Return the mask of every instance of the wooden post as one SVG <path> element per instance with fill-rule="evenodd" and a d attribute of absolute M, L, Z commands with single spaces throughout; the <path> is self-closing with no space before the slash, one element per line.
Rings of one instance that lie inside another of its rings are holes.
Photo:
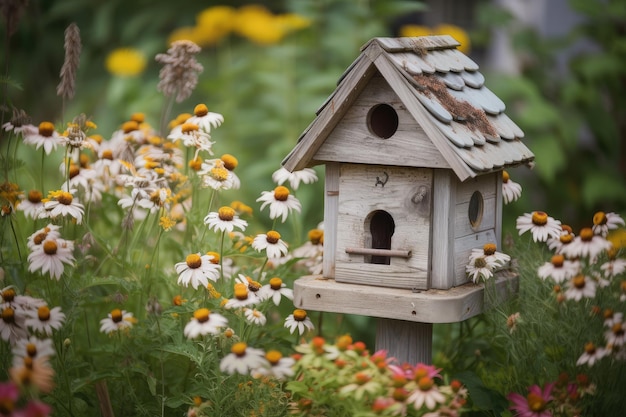
<path fill-rule="evenodd" d="M 432 333 L 433 325 L 429 323 L 413 322 L 401 320 L 383 318 L 379 318 L 377 324 L 375 348 L 377 351 L 382 349 L 387 351 L 388 357 L 394 357 L 400 363 L 409 363 L 414 365 L 419 362 L 427 364 L 431 364 L 432 360 Z"/>

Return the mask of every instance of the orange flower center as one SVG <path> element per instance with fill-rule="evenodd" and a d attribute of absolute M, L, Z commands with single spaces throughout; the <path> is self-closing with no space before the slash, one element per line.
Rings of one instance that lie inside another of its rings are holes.
<path fill-rule="evenodd" d="M 73 198 L 72 194 L 68 192 L 64 191 L 60 192 L 56 199 L 60 203 L 64 205 L 71 205 L 73 200 Z"/>
<path fill-rule="evenodd" d="M 596 352 L 596 348 L 594 344 L 591 342 L 589 342 L 585 344 L 584 349 L 587 354 L 592 355 Z"/>
<path fill-rule="evenodd" d="M 308 237 L 312 244 L 318 244 L 322 242 L 323 238 L 323 230 L 317 229 L 313 229 L 308 232 Z"/>
<path fill-rule="evenodd" d="M 506 171 L 502 171 L 502 178 L 504 183 L 507 183 L 509 181 L 510 177 L 509 173 Z"/>
<path fill-rule="evenodd" d="M 561 234 L 559 238 L 561 243 L 564 244 L 568 244 L 572 242 L 574 235 L 570 233 L 566 233 L 568 234 Z"/>
<path fill-rule="evenodd" d="M 238 342 L 233 345 L 231 349 L 231 352 L 235 354 L 236 356 L 241 357 L 245 356 L 247 345 L 245 342 Z"/>
<path fill-rule="evenodd" d="M 282 357 L 281 353 L 275 350 L 271 350 L 267 352 L 265 356 L 268 361 L 270 364 L 275 365 L 279 362 Z"/>
<path fill-rule="evenodd" d="M 277 277 L 272 277 L 269 282 L 271 289 L 275 290 L 280 290 L 282 286 L 282 279 Z"/>
<path fill-rule="evenodd" d="M 43 244 L 43 250 L 45 254 L 49 255 L 53 255 L 57 253 L 57 249 L 58 249 L 57 243 L 53 240 L 45 240 Z"/>
<path fill-rule="evenodd" d="M 565 259 L 563 255 L 559 254 L 552 256 L 551 261 L 552 265 L 556 267 L 562 267 Z"/>
<path fill-rule="evenodd" d="M 210 257 L 210 262 L 213 264 L 219 264 L 220 260 L 220 255 L 216 252 L 209 251 L 209 252 L 205 253 Z"/>
<path fill-rule="evenodd" d="M 10 324 L 16 323 L 15 322 L 15 317 L 14 310 L 10 307 L 6 307 L 6 308 L 2 310 L 2 319 L 5 323 Z"/>
<path fill-rule="evenodd" d="M 43 232 L 38 234 L 33 238 L 33 241 L 36 245 L 40 245 L 46 238 L 47 237 L 47 233 Z"/>
<path fill-rule="evenodd" d="M 282 201 L 286 201 L 288 198 L 290 193 L 288 189 L 284 186 L 279 186 L 274 189 L 274 196 L 275 200 Z"/>
<path fill-rule="evenodd" d="M 113 160 L 113 151 L 109 149 L 102 151 L 102 155 L 101 157 L 102 159 Z"/>
<path fill-rule="evenodd" d="M 195 171 L 199 171 L 202 167 L 202 159 L 199 157 L 197 157 L 189 161 L 189 167 Z"/>
<path fill-rule="evenodd" d="M 361 372 L 359 372 L 355 374 L 355 381 L 358 385 L 362 385 L 370 381 L 371 380 L 371 376 L 367 375 L 368 374 Z"/>
<path fill-rule="evenodd" d="M 208 107 L 204 104 L 199 104 L 194 107 L 194 115 L 198 117 L 201 117 L 207 115 L 209 111 L 208 112 Z"/>
<path fill-rule="evenodd" d="M 27 343 L 26 348 L 27 355 L 31 357 L 35 357 L 37 354 L 37 348 L 35 344 L 31 343 Z"/>
<path fill-rule="evenodd" d="M 594 235 L 592 228 L 582 228 L 580 232 L 580 236 L 581 240 L 587 242 L 591 241 Z"/>
<path fill-rule="evenodd" d="M 238 166 L 238 162 L 237 158 L 232 155 L 228 154 L 224 154 L 221 158 L 222 162 L 224 163 L 224 167 L 230 171 L 232 171 Z"/>
<path fill-rule="evenodd" d="M 534 393 L 529 393 L 527 397 L 528 407 L 529 405 L 530 410 L 537 412 L 537 411 L 541 411 L 545 409 L 545 402 L 541 396 Z"/>
<path fill-rule="evenodd" d="M 70 167 L 69 172 L 69 176 L 70 178 L 74 178 L 76 176 L 80 173 L 80 169 L 77 165 L 73 164 Z"/>
<path fill-rule="evenodd" d="M 581 289 L 585 287 L 585 276 L 581 274 L 580 274 L 573 278 L 573 284 L 576 288 Z"/>
<path fill-rule="evenodd" d="M 193 315 L 196 320 L 201 323 L 205 323 L 209 320 L 210 310 L 206 308 L 201 308 L 197 310 L 196 310 Z"/>
<path fill-rule="evenodd" d="M 611 329 L 614 335 L 619 337 L 624 335 L 625 331 L 623 326 L 622 323 L 615 323 L 612 327 Z"/>
<path fill-rule="evenodd" d="M 139 123 L 143 123 L 145 120 L 145 114 L 140 112 L 136 112 L 138 113 L 133 113 L 130 118 L 131 120 L 136 122 Z"/>
<path fill-rule="evenodd" d="M 54 125 L 50 122 L 41 122 L 39 125 L 38 131 L 41 136 L 47 137 L 51 137 L 53 134 L 55 130 Z"/>
<path fill-rule="evenodd" d="M 184 133 L 184 134 L 192 132 L 197 131 L 199 130 L 199 126 L 195 124 L 191 123 L 184 123 L 181 127 L 182 133 Z"/>
<path fill-rule="evenodd" d="M 245 284 L 241 283 L 237 283 L 234 287 L 234 294 L 236 299 L 241 300 L 246 300 L 248 297 L 248 286 Z"/>
<path fill-rule="evenodd" d="M 46 306 L 42 306 L 38 308 L 38 317 L 40 321 L 48 321 L 50 318 L 50 309 Z"/>
<path fill-rule="evenodd" d="M 122 321 L 123 317 L 123 314 L 121 310 L 119 309 L 115 309 L 111 311 L 111 318 L 114 323 L 118 323 Z"/>
<path fill-rule="evenodd" d="M 224 206 L 219 208 L 218 213 L 219 219 L 225 221 L 232 221 L 235 215 L 235 210 L 230 207 L 226 206 Z"/>
<path fill-rule="evenodd" d="M 532 213 L 532 223 L 539 226 L 543 226 L 543 225 L 547 224 L 548 218 L 548 217 L 547 213 L 540 211 L 536 211 Z"/>
<path fill-rule="evenodd" d="M 605 225 L 608 219 L 605 213 L 601 211 L 598 212 L 593 215 L 593 224 L 596 225 Z"/>
<path fill-rule="evenodd" d="M 483 248 L 484 252 L 485 255 L 488 256 L 493 255 L 496 251 L 496 245 L 492 243 L 487 243 L 489 244 L 485 244 Z"/>
<path fill-rule="evenodd" d="M 295 309 L 293 313 L 294 320 L 299 321 L 303 321 L 306 319 L 307 315 L 306 311 L 302 309 Z"/>
<path fill-rule="evenodd" d="M 281 236 L 278 232 L 274 231 L 268 231 L 266 235 L 266 239 L 268 243 L 273 244 L 275 244 L 280 240 Z"/>
<path fill-rule="evenodd" d="M 202 264 L 202 260 L 200 255 L 196 254 L 189 254 L 186 258 L 186 262 L 189 268 L 195 269 L 199 268 Z"/>
<path fill-rule="evenodd" d="M 424 391 L 428 391 L 433 387 L 434 383 L 434 382 L 431 377 L 425 376 L 419 379 L 417 383 L 420 390 Z"/>
<path fill-rule="evenodd" d="M 36 190 L 30 190 L 28 194 L 28 198 L 29 202 L 34 203 L 32 204 L 40 203 L 43 197 L 42 193 L 40 191 Z"/>
<path fill-rule="evenodd" d="M 10 288 L 5 290 L 2 293 L 2 299 L 6 302 L 12 302 L 14 299 L 16 295 L 16 293 L 14 289 Z"/>
<path fill-rule="evenodd" d="M 122 127 L 122 131 L 125 133 L 129 133 L 133 131 L 135 131 L 139 129 L 139 123 L 136 121 L 132 120 L 124 123 L 123 123 Z"/>

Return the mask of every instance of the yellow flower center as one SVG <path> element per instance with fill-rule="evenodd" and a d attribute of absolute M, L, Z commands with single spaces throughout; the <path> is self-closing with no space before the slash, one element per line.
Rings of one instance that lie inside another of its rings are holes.
<path fill-rule="evenodd" d="M 238 166 L 238 162 L 237 158 L 232 155 L 228 154 L 225 154 L 220 158 L 224 164 L 224 167 L 230 171 L 232 171 Z"/>
<path fill-rule="evenodd" d="M 231 352 L 235 354 L 236 356 L 241 357 L 245 356 L 247 345 L 245 342 L 239 342 L 234 344 L 231 348 Z"/>
<path fill-rule="evenodd" d="M 145 120 L 145 114 L 140 112 L 136 112 L 131 115 L 130 120 L 139 123 L 143 123 Z"/>
<path fill-rule="evenodd" d="M 336 344 L 337 348 L 343 351 L 345 351 L 353 342 L 353 338 L 349 335 L 341 335 L 337 340 Z"/>
<path fill-rule="evenodd" d="M 43 250 L 45 254 L 49 255 L 53 255 L 57 253 L 58 248 L 57 243 L 53 240 L 46 240 L 43 245 Z"/>
<path fill-rule="evenodd" d="M 591 355 L 595 353 L 596 349 L 596 348 L 594 344 L 595 343 L 589 342 L 585 344 L 584 349 L 587 354 Z"/>
<path fill-rule="evenodd" d="M 47 233 L 43 232 L 38 234 L 33 238 L 33 243 L 37 244 L 35 245 L 40 245 L 46 238 L 47 237 Z"/>
<path fill-rule="evenodd" d="M 275 290 L 276 291 L 281 289 L 282 287 L 282 279 L 278 277 L 272 277 L 269 282 L 271 289 Z"/>
<path fill-rule="evenodd" d="M 40 203 L 43 197 L 42 193 L 40 191 L 36 190 L 30 190 L 28 194 L 28 201 L 34 204 Z"/>
<path fill-rule="evenodd" d="M 234 287 L 234 294 L 236 299 L 241 300 L 246 300 L 248 297 L 248 286 L 245 284 L 241 283 L 237 283 Z"/>
<path fill-rule="evenodd" d="M 434 383 L 434 381 L 428 376 L 423 376 L 418 380 L 417 384 L 420 390 L 424 391 L 428 391 L 433 387 Z"/>
<path fill-rule="evenodd" d="M 181 295 L 177 295 L 173 297 L 172 301 L 173 305 L 177 306 L 181 306 L 183 304 L 183 300 Z"/>
<path fill-rule="evenodd" d="M 69 169 L 69 176 L 70 178 L 74 178 L 76 176 L 80 173 L 80 169 L 77 165 L 73 164 L 72 164 Z"/>
<path fill-rule="evenodd" d="M 202 260 L 200 255 L 196 254 L 189 254 L 186 258 L 186 262 L 189 268 L 195 269 L 200 267 L 202 264 Z"/>
<path fill-rule="evenodd" d="M 508 172 L 504 170 L 503 172 L 502 170 L 502 178 L 504 183 L 507 183 L 509 181 L 510 177 Z"/>
<path fill-rule="evenodd" d="M 53 134 L 55 130 L 54 125 L 50 122 L 41 122 L 39 125 L 38 131 L 41 136 L 47 137 L 51 137 Z"/>
<path fill-rule="evenodd" d="M 10 288 L 5 290 L 2 293 L 2 299 L 6 302 L 12 302 L 14 299 L 16 295 L 16 293 L 14 289 Z"/>
<path fill-rule="evenodd" d="M 576 287 L 577 289 L 581 289 L 585 287 L 585 276 L 581 274 L 580 274 L 573 278 L 572 282 L 575 288 Z"/>
<path fill-rule="evenodd" d="M 317 229 L 313 229 L 308 232 L 308 237 L 311 243 L 316 244 L 316 245 L 322 242 L 324 233 L 323 230 Z"/>
<path fill-rule="evenodd" d="M 371 380 L 371 376 L 367 375 L 368 374 L 361 372 L 359 372 L 355 374 L 355 380 L 356 384 L 361 385 L 363 385 Z"/>
<path fill-rule="evenodd" d="M 208 107 L 204 104 L 199 104 L 194 107 L 194 115 L 198 117 L 201 117 L 207 115 L 209 111 L 208 112 Z"/>
<path fill-rule="evenodd" d="M 547 213 L 539 211 L 536 211 L 532 213 L 532 223 L 539 226 L 543 226 L 543 225 L 547 224 L 548 218 L 548 217 Z"/>
<path fill-rule="evenodd" d="M 294 320 L 299 321 L 303 321 L 307 318 L 307 314 L 305 310 L 301 309 L 296 309 L 295 311 L 294 309 L 293 316 Z"/>
<path fill-rule="evenodd" d="M 48 321 L 50 318 L 50 309 L 46 306 L 42 306 L 37 309 L 38 314 L 38 317 L 40 321 Z"/>
<path fill-rule="evenodd" d="M 580 236 L 581 240 L 587 242 L 591 241 L 594 235 L 592 228 L 582 228 L 580 232 Z"/>
<path fill-rule="evenodd" d="M 234 331 L 232 329 L 228 328 L 223 333 L 224 337 L 229 338 L 233 337 L 234 335 Z"/>
<path fill-rule="evenodd" d="M 184 134 L 192 132 L 197 131 L 199 130 L 199 126 L 195 124 L 191 123 L 184 123 L 181 127 L 182 133 L 184 133 Z"/>
<path fill-rule="evenodd" d="M 125 122 L 122 125 L 122 131 L 125 133 L 129 133 L 134 131 L 139 130 L 139 123 L 136 121 L 133 120 Z"/>
<path fill-rule="evenodd" d="M 541 396 L 534 393 L 530 393 L 527 395 L 527 399 L 528 405 L 530 409 L 531 410 L 535 412 L 541 411 L 545 409 L 545 402 Z"/>
<path fill-rule="evenodd" d="M 611 329 L 614 335 L 618 337 L 623 336 L 625 332 L 624 328 L 622 325 L 622 323 L 615 323 L 612 327 Z"/>
<path fill-rule="evenodd" d="M 282 357 L 282 355 L 279 351 L 273 350 L 271 350 L 267 352 L 265 356 L 268 361 L 270 364 L 275 365 L 279 362 Z"/>
<path fill-rule="evenodd" d="M 115 309 L 111 311 L 111 318 L 114 323 L 118 323 L 122 321 L 123 317 L 123 314 L 121 310 L 119 309 Z"/>
<path fill-rule="evenodd" d="M 31 357 L 35 357 L 37 354 L 37 348 L 35 344 L 31 343 L 27 343 L 26 348 L 27 355 Z"/>
<path fill-rule="evenodd" d="M 71 205 L 73 200 L 73 197 L 71 193 L 63 191 L 58 194 L 57 198 L 56 198 L 58 202 L 64 205 Z"/>
<path fill-rule="evenodd" d="M 552 265 L 556 267 L 562 267 L 565 259 L 563 255 L 559 254 L 552 256 L 551 261 Z"/>
<path fill-rule="evenodd" d="M 219 264 L 220 258 L 220 257 L 219 253 L 210 251 L 205 254 L 213 258 L 210 258 L 210 262 L 213 264 Z"/>
<path fill-rule="evenodd" d="M 206 308 L 201 308 L 197 310 L 196 310 L 193 315 L 196 320 L 200 323 L 204 323 L 208 321 L 209 320 L 210 310 Z"/>
<path fill-rule="evenodd" d="M 266 237 L 267 242 L 271 244 L 275 244 L 280 240 L 281 236 L 278 232 L 272 230 L 267 232 Z"/>
<path fill-rule="evenodd" d="M 605 213 L 601 211 L 598 212 L 593 215 L 593 224 L 596 225 L 605 225 L 608 219 Z"/>
<path fill-rule="evenodd" d="M 197 157 L 189 161 L 189 167 L 195 171 L 199 171 L 201 169 L 203 160 L 199 157 Z"/>
<path fill-rule="evenodd" d="M 566 233 L 568 234 L 561 234 L 559 238 L 560 242 L 563 244 L 568 244 L 572 242 L 574 235 L 570 233 Z"/>
<path fill-rule="evenodd" d="M 483 248 L 484 254 L 484 255 L 488 256 L 493 255 L 496 251 L 496 245 L 492 243 L 487 243 L 489 244 L 485 244 Z"/>
<path fill-rule="evenodd" d="M 5 323 L 9 324 L 13 324 L 15 321 L 15 317 L 14 310 L 10 307 L 6 307 L 6 308 L 2 310 L 2 319 Z"/>
<path fill-rule="evenodd" d="M 274 196 L 275 200 L 280 201 L 286 201 L 288 198 L 290 193 L 288 189 L 284 186 L 277 186 L 274 190 Z"/>
<path fill-rule="evenodd" d="M 101 159 L 112 160 L 113 160 L 113 151 L 109 149 L 107 149 L 102 152 L 102 154 Z"/>
<path fill-rule="evenodd" d="M 213 167 L 210 172 L 210 176 L 214 179 L 218 181 L 224 181 L 228 178 L 229 172 L 226 168 L 222 167 Z"/>
<path fill-rule="evenodd" d="M 218 213 L 219 219 L 223 221 L 232 221 L 235 215 L 235 211 L 232 207 L 224 206 L 219 208 Z"/>

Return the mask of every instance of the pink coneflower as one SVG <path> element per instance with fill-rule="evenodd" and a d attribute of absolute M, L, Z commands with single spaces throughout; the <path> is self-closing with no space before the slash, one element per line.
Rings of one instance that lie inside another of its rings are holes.
<path fill-rule="evenodd" d="M 517 393 L 510 393 L 507 398 L 514 404 L 509 409 L 515 412 L 515 416 L 524 417 L 552 417 L 552 414 L 548 407 L 553 398 L 551 394 L 555 383 L 549 383 L 544 386 L 543 391 L 537 384 L 529 387 L 527 396 L 525 397 Z"/>

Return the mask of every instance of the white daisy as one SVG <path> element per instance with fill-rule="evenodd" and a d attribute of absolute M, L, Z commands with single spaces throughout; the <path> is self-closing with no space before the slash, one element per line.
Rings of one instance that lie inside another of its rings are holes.
<path fill-rule="evenodd" d="M 586 364 L 589 366 L 593 366 L 595 362 L 596 362 L 607 354 L 607 350 L 601 347 L 597 347 L 591 342 L 586 343 L 584 348 L 584 352 L 579 358 L 575 364 L 580 365 Z"/>
<path fill-rule="evenodd" d="M 24 295 L 19 295 L 13 286 L 9 286 L 1 290 L 0 293 L 2 297 L 2 303 L 0 303 L 0 309 L 7 307 L 10 307 L 24 312 L 28 310 L 36 309 L 46 304 L 45 300 Z"/>
<path fill-rule="evenodd" d="M 23 199 L 17 207 L 17 210 L 23 211 L 26 218 L 30 218 L 34 220 L 38 219 L 40 214 L 44 211 L 44 205 L 42 201 L 43 197 L 42 193 L 37 190 L 32 190 L 28 192 L 27 198 Z"/>
<path fill-rule="evenodd" d="M 222 328 L 226 327 L 228 323 L 225 317 L 217 313 L 210 312 L 210 310 L 206 308 L 200 308 L 194 312 L 193 317 L 185 327 L 184 330 L 184 335 L 189 339 L 193 339 L 201 335 L 203 336 L 207 334 L 219 334 Z"/>
<path fill-rule="evenodd" d="M 569 280 L 567 284 L 567 290 L 565 291 L 565 295 L 566 299 L 572 299 L 576 301 L 580 301 L 583 297 L 588 298 L 594 298 L 596 293 L 596 283 L 590 278 L 582 274 L 579 274 Z"/>
<path fill-rule="evenodd" d="M 305 184 L 309 184 L 314 182 L 318 180 L 317 174 L 313 169 L 309 168 L 304 168 L 304 169 L 291 172 L 285 168 L 281 167 L 272 174 L 272 179 L 276 184 L 281 185 L 288 181 L 291 188 L 297 190 L 301 182 Z"/>
<path fill-rule="evenodd" d="M 503 267 L 510 262 L 510 256 L 504 253 L 496 251 L 496 245 L 492 243 L 489 243 L 484 245 L 482 249 L 473 249 L 471 253 L 469 258 L 471 263 L 475 258 L 484 257 L 488 264 L 492 265 L 496 267 Z"/>
<path fill-rule="evenodd" d="M 223 123 L 224 119 L 222 115 L 218 113 L 209 112 L 208 107 L 204 104 L 197 104 L 194 109 L 194 115 L 185 121 L 188 123 L 192 123 L 198 125 L 200 129 L 210 134 L 211 128 L 219 127 Z"/>
<path fill-rule="evenodd" d="M 224 308 L 228 309 L 245 307 L 253 305 L 261 301 L 261 299 L 251 294 L 249 290 L 248 285 L 240 282 L 234 283 L 234 297 L 230 299 L 224 304 Z"/>
<path fill-rule="evenodd" d="M 25 321 L 25 325 L 34 331 L 40 334 L 48 335 L 48 336 L 52 335 L 54 330 L 60 329 L 65 320 L 65 315 L 58 306 L 51 309 L 48 306 L 44 305 L 34 310 L 27 311 L 27 317 Z"/>
<path fill-rule="evenodd" d="M 231 349 L 231 353 L 225 356 L 220 363 L 220 370 L 229 374 L 233 374 L 236 372 L 243 375 L 247 375 L 252 370 L 267 366 L 267 361 L 264 353 L 261 349 L 249 348 L 245 342 L 238 342 L 233 345 Z"/>
<path fill-rule="evenodd" d="M 198 174 L 202 179 L 202 183 L 203 187 L 218 190 L 226 190 L 234 188 L 235 183 L 233 173 L 226 168 L 224 162 L 220 159 L 215 159 L 217 160 L 207 161 L 202 163 L 201 168 Z"/>
<path fill-rule="evenodd" d="M 265 357 L 268 363 L 264 366 L 254 369 L 251 373 L 251 377 L 258 378 L 262 376 L 275 378 L 279 380 L 283 380 L 293 376 L 294 374 L 293 366 L 295 363 L 295 359 L 288 357 L 284 357 L 280 352 L 273 350 L 266 352 Z"/>
<path fill-rule="evenodd" d="M 606 238 L 608 234 L 609 230 L 613 230 L 625 225 L 625 221 L 621 217 L 619 214 L 611 212 L 607 213 L 600 211 L 593 216 L 593 227 L 592 227 L 594 234 L 599 235 Z"/>
<path fill-rule="evenodd" d="M 534 212 L 525 214 L 517 218 L 516 225 L 520 235 L 530 230 L 533 236 L 533 241 L 538 242 L 546 242 L 549 237 L 558 237 L 561 232 L 560 221 L 556 220 L 549 216 L 545 212 L 535 211 Z"/>
<path fill-rule="evenodd" d="M 598 255 L 605 251 L 609 251 L 612 247 L 612 243 L 599 235 L 594 235 L 592 228 L 583 228 L 580 233 L 572 242 L 572 243 L 562 248 L 562 253 L 569 258 L 587 257 L 594 263 Z"/>
<path fill-rule="evenodd" d="M 249 323 L 257 325 L 262 326 L 266 324 L 267 320 L 266 316 L 260 311 L 255 308 L 253 309 L 248 308 L 244 308 L 244 314 L 246 318 L 246 319 Z"/>
<path fill-rule="evenodd" d="M 573 242 L 575 235 L 569 225 L 565 225 L 561 224 L 561 231 L 558 237 L 549 237 L 546 242 L 550 250 L 551 250 L 558 254 L 563 253 L 563 248 Z"/>
<path fill-rule="evenodd" d="M 247 226 L 247 221 L 240 219 L 235 213 L 235 211 L 232 207 L 224 206 L 219 208 L 218 212 L 211 212 L 204 218 L 204 222 L 209 228 L 211 230 L 232 233 L 235 227 L 237 227 L 243 232 Z"/>
<path fill-rule="evenodd" d="M 259 282 L 252 280 L 250 277 L 243 274 L 239 274 L 235 281 L 236 283 L 240 283 L 246 285 L 252 296 L 260 299 L 258 300 L 263 300 L 263 298 L 258 298 L 261 296 L 260 289 L 261 291 L 262 286 Z"/>
<path fill-rule="evenodd" d="M 212 256 L 210 255 L 200 255 L 200 253 L 195 253 L 187 256 L 185 262 L 180 262 L 175 264 L 176 271 L 179 275 L 178 282 L 179 285 L 188 286 L 190 283 L 195 290 L 200 285 L 207 288 L 208 280 L 216 282 L 220 274 L 219 270 L 220 266 L 211 262 Z"/>
<path fill-rule="evenodd" d="M 211 136 L 207 132 L 200 130 L 199 126 L 194 123 L 186 122 L 174 128 L 167 138 L 175 142 L 179 140 L 183 140 L 183 145 L 189 148 L 195 148 L 196 150 L 193 159 L 197 158 L 200 151 L 205 151 L 212 155 L 213 155 L 212 146 L 215 143 L 210 140 Z"/>
<path fill-rule="evenodd" d="M 72 252 L 74 248 L 73 242 L 59 238 L 55 239 L 46 238 L 38 247 L 33 248 L 33 250 L 28 256 L 28 260 L 29 264 L 28 269 L 31 273 L 40 270 L 42 274 L 49 273 L 51 278 L 59 280 L 64 271 L 64 264 L 73 265 L 74 259 Z"/>
<path fill-rule="evenodd" d="M 37 150 L 43 146 L 46 155 L 48 155 L 59 146 L 63 146 L 63 138 L 55 129 L 54 125 L 50 122 L 41 122 L 36 132 L 29 130 L 23 131 L 24 137 L 24 143 L 30 145 L 35 145 Z"/>
<path fill-rule="evenodd" d="M 278 186 L 272 191 L 263 191 L 261 196 L 255 201 L 259 202 L 263 202 L 259 210 L 263 210 L 265 206 L 269 205 L 270 213 L 270 219 L 275 219 L 281 217 L 284 224 L 289 213 L 293 210 L 300 212 L 301 210 L 301 205 L 298 199 L 292 195 L 286 187 L 282 186 Z"/>
<path fill-rule="evenodd" d="M 47 239 L 57 239 L 61 237 L 59 230 L 60 226 L 49 224 L 43 228 L 38 230 L 28 237 L 27 242 L 27 246 L 31 251 L 38 247 Z"/>
<path fill-rule="evenodd" d="M 623 313 L 617 312 L 609 319 L 605 320 L 604 325 L 609 328 L 604 334 L 606 339 L 607 345 L 613 346 L 624 346 L 626 339 L 626 323 L 623 319 Z"/>
<path fill-rule="evenodd" d="M 623 273 L 626 271 L 626 259 L 620 258 L 612 259 L 601 265 L 601 269 L 603 272 L 605 277 L 609 279 L 614 278 L 614 277 Z"/>
<path fill-rule="evenodd" d="M 557 283 L 561 283 L 577 275 L 580 270 L 581 266 L 579 261 L 573 261 L 567 260 L 562 254 L 557 254 L 552 257 L 550 262 L 547 262 L 538 268 L 538 276 L 543 279 L 552 278 Z"/>
<path fill-rule="evenodd" d="M 30 337 L 19 340 L 12 349 L 12 352 L 14 356 L 14 366 L 16 366 L 15 360 L 19 358 L 23 361 L 24 357 L 36 358 L 37 357 L 43 357 L 48 358 L 56 354 L 52 339 L 40 339 L 35 336 L 30 336 Z"/>
<path fill-rule="evenodd" d="M 102 319 L 100 322 L 101 326 L 99 331 L 106 334 L 110 334 L 117 331 L 126 330 L 130 329 L 137 320 L 133 317 L 133 313 L 118 309 L 114 309 L 108 314 L 107 318 Z"/>
<path fill-rule="evenodd" d="M 417 411 L 425 405 L 427 409 L 431 410 L 435 408 L 438 403 L 443 403 L 447 400 L 445 397 L 439 390 L 431 377 L 427 376 L 422 376 L 417 382 L 417 387 L 410 394 L 406 401 L 412 404 Z"/>
<path fill-rule="evenodd" d="M 288 251 L 288 248 L 286 243 L 280 239 L 281 235 L 277 232 L 272 230 L 264 234 L 260 234 L 255 237 L 252 243 L 252 247 L 256 250 L 260 252 L 264 250 L 266 251 L 266 256 L 269 258 L 279 258 L 282 256 L 287 255 Z"/>
<path fill-rule="evenodd" d="M 279 305 L 282 297 L 285 297 L 293 301 L 293 290 L 286 287 L 281 278 L 277 277 L 274 277 L 270 279 L 268 284 L 264 285 L 261 289 L 261 299 L 272 299 L 273 303 L 277 306 Z"/>
<path fill-rule="evenodd" d="M 297 328 L 298 334 L 301 335 L 307 330 L 313 330 L 314 326 L 310 319 L 309 319 L 305 310 L 301 309 L 295 309 L 293 313 L 286 317 L 284 324 L 284 327 L 288 328 L 292 335 Z"/>
<path fill-rule="evenodd" d="M 0 339 L 10 343 L 12 346 L 16 344 L 18 340 L 23 339 L 27 337 L 27 331 L 24 323 L 26 316 L 24 311 L 8 306 L 6 306 L 0 310 Z"/>
<path fill-rule="evenodd" d="M 84 211 L 84 207 L 73 195 L 76 190 L 72 189 L 69 192 L 61 190 L 50 192 L 47 201 L 45 201 L 44 206 L 48 216 L 53 219 L 59 216 L 69 216 L 75 219 L 77 224 L 81 224 Z"/>
<path fill-rule="evenodd" d="M 507 171 L 502 171 L 502 177 L 503 181 L 502 185 L 503 199 L 505 204 L 508 204 L 517 200 L 521 195 L 522 189 L 521 185 L 511 180 L 509 175 Z"/>
<path fill-rule="evenodd" d="M 477 283 L 482 280 L 485 281 L 493 277 L 493 272 L 499 265 L 493 261 L 493 257 L 491 260 L 484 256 L 478 256 L 474 258 L 470 257 L 470 262 L 466 266 L 466 272 L 471 279 L 473 283 Z"/>

